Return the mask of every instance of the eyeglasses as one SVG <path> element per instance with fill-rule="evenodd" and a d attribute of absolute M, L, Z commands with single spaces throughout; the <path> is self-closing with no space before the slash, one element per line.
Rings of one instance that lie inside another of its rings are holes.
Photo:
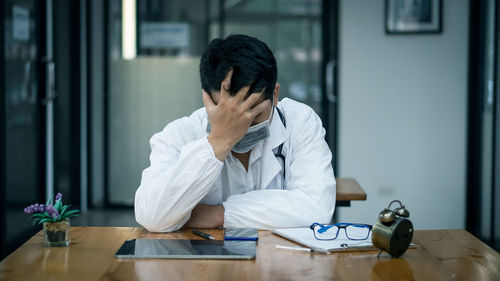
<path fill-rule="evenodd" d="M 362 224 L 343 223 L 339 223 L 331 225 L 325 225 L 317 223 L 313 223 L 310 227 L 311 230 L 313 230 L 314 235 L 317 240 L 333 240 L 337 238 L 341 229 L 344 229 L 346 236 L 349 240 L 364 240 L 368 238 L 372 228 L 372 225 Z"/>

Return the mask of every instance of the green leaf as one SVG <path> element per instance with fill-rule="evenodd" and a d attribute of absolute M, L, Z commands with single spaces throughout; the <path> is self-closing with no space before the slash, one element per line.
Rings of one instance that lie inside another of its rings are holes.
<path fill-rule="evenodd" d="M 66 212 L 64 215 L 64 217 L 61 216 L 62 219 L 70 218 L 71 217 L 77 216 L 80 214 L 76 214 L 80 211 L 78 210 L 73 210 Z"/>
<path fill-rule="evenodd" d="M 60 213 L 61 213 L 63 205 L 62 207 L 62 200 L 57 200 L 57 201 L 54 206 L 55 209 Z"/>
<path fill-rule="evenodd" d="M 70 206 L 71 205 L 65 205 L 62 209 L 61 213 L 60 211 L 60 216 L 63 217 L 65 212 Z"/>
<path fill-rule="evenodd" d="M 51 218 L 45 218 L 41 220 L 40 219 L 39 224 L 41 224 L 45 222 L 53 222 L 53 219 Z"/>

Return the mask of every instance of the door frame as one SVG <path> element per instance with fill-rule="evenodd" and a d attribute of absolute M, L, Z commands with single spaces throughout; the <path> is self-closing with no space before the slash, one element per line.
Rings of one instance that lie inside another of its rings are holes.
<path fill-rule="evenodd" d="M 5 130 L 6 128 L 5 123 L 6 119 L 5 104 L 5 52 L 4 48 L 5 40 L 4 24 L 5 18 L 4 4 L 0 4 L 0 15 L 2 16 L 2 20 L 0 20 L 0 28 L 1 32 L 0 37 L 0 155 L 3 155 L 0 158 L 0 261 L 6 256 L 6 247 L 5 243 L 6 235 L 6 202 L 5 198 L 6 194 L 6 189 L 5 164 L 6 160 L 4 156 L 6 151 Z"/>
<path fill-rule="evenodd" d="M 500 226 L 495 226 L 495 210 L 499 207 L 495 205 L 495 186 L 498 179 L 495 174 L 497 158 L 496 145 L 496 130 L 498 114 L 497 105 L 500 89 L 496 83 L 500 83 L 498 65 L 499 48 L 498 37 L 500 18 L 500 5 L 496 3 L 494 17 L 494 37 L 492 38 L 494 47 L 493 68 L 493 81 L 492 85 L 493 101 L 491 108 L 492 112 L 492 153 L 491 170 L 490 202 L 485 203 L 491 205 L 491 209 L 483 213 L 483 191 L 484 183 L 482 177 L 482 173 L 486 167 L 483 166 L 483 114 L 485 109 L 486 99 L 485 94 L 487 87 L 485 80 L 487 74 L 485 69 L 488 62 L 487 53 L 487 24 L 488 0 L 474 1 L 470 0 L 469 43 L 469 69 L 468 78 L 469 82 L 468 95 L 467 140 L 467 156 L 466 221 L 466 230 L 486 243 L 493 247 L 495 243 L 495 229 Z M 482 233 L 483 222 L 482 218 L 486 215 L 490 217 L 489 223 L 489 234 Z M 500 245 L 496 245 L 497 250 Z"/>
<path fill-rule="evenodd" d="M 321 85 L 322 87 L 322 118 L 326 133 L 325 137 L 332 153 L 332 165 L 335 175 L 338 175 L 338 139 L 338 103 L 339 99 L 338 84 L 339 63 L 338 56 L 338 44 L 339 0 L 322 0 L 322 53 Z"/>

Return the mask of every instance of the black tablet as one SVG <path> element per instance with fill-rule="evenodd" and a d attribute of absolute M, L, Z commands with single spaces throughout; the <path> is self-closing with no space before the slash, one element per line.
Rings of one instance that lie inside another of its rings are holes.
<path fill-rule="evenodd" d="M 116 252 L 115 257 L 120 258 L 156 258 L 179 259 L 255 259 L 256 255 L 256 241 L 235 241 L 213 240 L 191 240 L 169 239 L 132 239 L 124 242 L 120 249 Z"/>

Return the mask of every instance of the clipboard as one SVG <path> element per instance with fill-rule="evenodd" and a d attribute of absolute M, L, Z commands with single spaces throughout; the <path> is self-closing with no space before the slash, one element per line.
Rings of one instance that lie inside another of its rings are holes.
<path fill-rule="evenodd" d="M 371 241 L 371 232 L 366 240 L 351 240 L 346 237 L 344 232 L 340 230 L 339 236 L 334 240 L 317 240 L 314 236 L 311 229 L 307 228 L 288 228 L 286 229 L 275 229 L 271 232 L 273 233 L 287 239 L 318 252 L 325 253 L 345 252 L 360 251 L 375 251 L 379 248 L 374 247 Z"/>

